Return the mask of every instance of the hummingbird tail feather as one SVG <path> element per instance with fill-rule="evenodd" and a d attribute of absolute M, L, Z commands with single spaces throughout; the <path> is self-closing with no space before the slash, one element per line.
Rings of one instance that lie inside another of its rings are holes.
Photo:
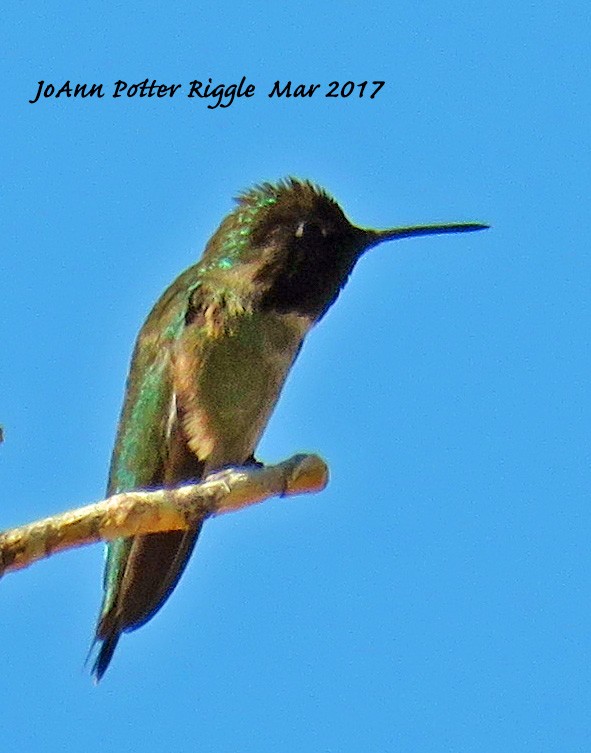
<path fill-rule="evenodd" d="M 92 672 L 98 684 L 107 669 L 113 655 L 121 634 L 121 630 L 113 630 L 108 637 L 101 639 L 102 641 L 98 655 L 93 665 Z"/>
<path fill-rule="evenodd" d="M 200 524 L 198 527 L 189 531 L 179 531 L 146 535 L 135 537 L 115 599 L 110 604 L 108 610 L 100 616 L 96 633 L 96 641 L 101 643 L 99 653 L 93 667 L 93 673 L 97 680 L 101 679 L 110 662 L 122 632 L 128 632 L 136 629 L 153 617 L 173 591 L 191 555 L 201 528 Z"/>

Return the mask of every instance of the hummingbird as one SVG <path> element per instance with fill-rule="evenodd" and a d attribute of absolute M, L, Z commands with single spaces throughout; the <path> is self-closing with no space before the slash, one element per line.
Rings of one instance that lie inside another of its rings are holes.
<path fill-rule="evenodd" d="M 337 298 L 362 253 L 382 242 L 415 236 L 476 231 L 489 227 L 476 222 L 409 226 L 380 230 L 358 227 L 349 221 L 340 206 L 326 191 L 307 180 L 290 178 L 276 183 L 263 183 L 237 196 L 235 208 L 224 219 L 207 244 L 200 261 L 183 272 L 160 297 L 139 333 L 133 354 L 109 475 L 107 495 L 130 490 L 172 487 L 197 481 L 224 467 L 256 463 L 254 453 L 307 333 L 320 321 Z M 152 618 L 171 594 L 185 568 L 200 532 L 201 524 L 190 530 L 149 534 L 117 539 L 108 544 L 103 586 L 103 600 L 94 639 L 99 645 L 93 672 L 98 682 L 106 671 L 122 633 L 135 630 Z"/>

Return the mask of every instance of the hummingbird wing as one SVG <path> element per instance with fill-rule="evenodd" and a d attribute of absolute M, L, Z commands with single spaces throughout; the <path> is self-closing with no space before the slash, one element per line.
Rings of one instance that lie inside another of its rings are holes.
<path fill-rule="evenodd" d="M 108 495 L 133 489 L 173 486 L 202 477 L 204 464 L 188 446 L 187 440 L 177 417 L 177 399 L 174 388 L 173 367 L 175 345 L 184 328 L 187 302 L 199 273 L 197 265 L 188 270 L 169 288 L 152 311 L 140 333 L 133 355 L 122 414 L 110 469 Z M 108 544 L 103 588 L 104 595 L 95 638 L 101 645 L 93 670 L 98 680 L 104 674 L 122 632 L 135 629 L 152 617 L 172 592 L 191 554 L 201 526 L 190 531 L 170 532 L 118 539 Z"/>

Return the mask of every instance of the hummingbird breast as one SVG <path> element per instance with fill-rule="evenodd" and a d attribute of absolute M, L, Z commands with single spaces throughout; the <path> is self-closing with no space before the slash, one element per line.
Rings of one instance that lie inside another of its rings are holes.
<path fill-rule="evenodd" d="M 294 313 L 284 314 L 257 311 L 239 316 L 217 337 L 204 337 L 202 328 L 189 326 L 178 342 L 174 357 L 175 390 L 178 414 L 191 450 L 206 463 L 205 473 L 226 465 L 243 463 L 253 453 L 278 399 L 287 375 L 301 347 L 304 337 L 312 325 L 311 319 Z"/>

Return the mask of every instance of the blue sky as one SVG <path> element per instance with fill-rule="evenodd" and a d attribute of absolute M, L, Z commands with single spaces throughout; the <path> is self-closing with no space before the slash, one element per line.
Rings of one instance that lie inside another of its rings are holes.
<path fill-rule="evenodd" d="M 494 225 L 487 233 L 408 240 L 382 245 L 362 259 L 344 293 L 304 348 L 258 451 L 269 462 L 304 450 L 319 451 L 331 465 L 331 485 L 320 495 L 273 502 L 207 523 L 189 568 L 168 604 L 149 625 L 123 639 L 103 684 L 94 687 L 83 664 L 100 602 L 102 546 L 69 552 L 1 580 L 0 634 L 3 686 L 0 735 L 23 751 L 570 751 L 588 751 L 591 745 L 589 430 L 589 131 L 589 4 L 500 3 L 231 4 L 155 3 L 5 5 L 1 45 L 4 52 L 0 285 L 0 419 L 7 437 L 0 450 L 1 528 L 15 525 L 102 497 L 133 339 L 153 303 L 175 275 L 194 262 L 240 188 L 292 174 L 313 179 L 331 191 L 354 221 L 373 226 L 476 219 Z M 174 99 L 49 99 L 30 105 L 40 79 L 54 83 L 141 81 L 184 84 Z M 254 96 L 214 110 L 184 94 L 193 78 L 235 84 L 244 76 L 257 87 Z M 327 83 L 386 80 L 376 98 L 326 99 Z M 266 97 L 276 80 L 323 85 L 311 99 L 276 100 Z"/>

